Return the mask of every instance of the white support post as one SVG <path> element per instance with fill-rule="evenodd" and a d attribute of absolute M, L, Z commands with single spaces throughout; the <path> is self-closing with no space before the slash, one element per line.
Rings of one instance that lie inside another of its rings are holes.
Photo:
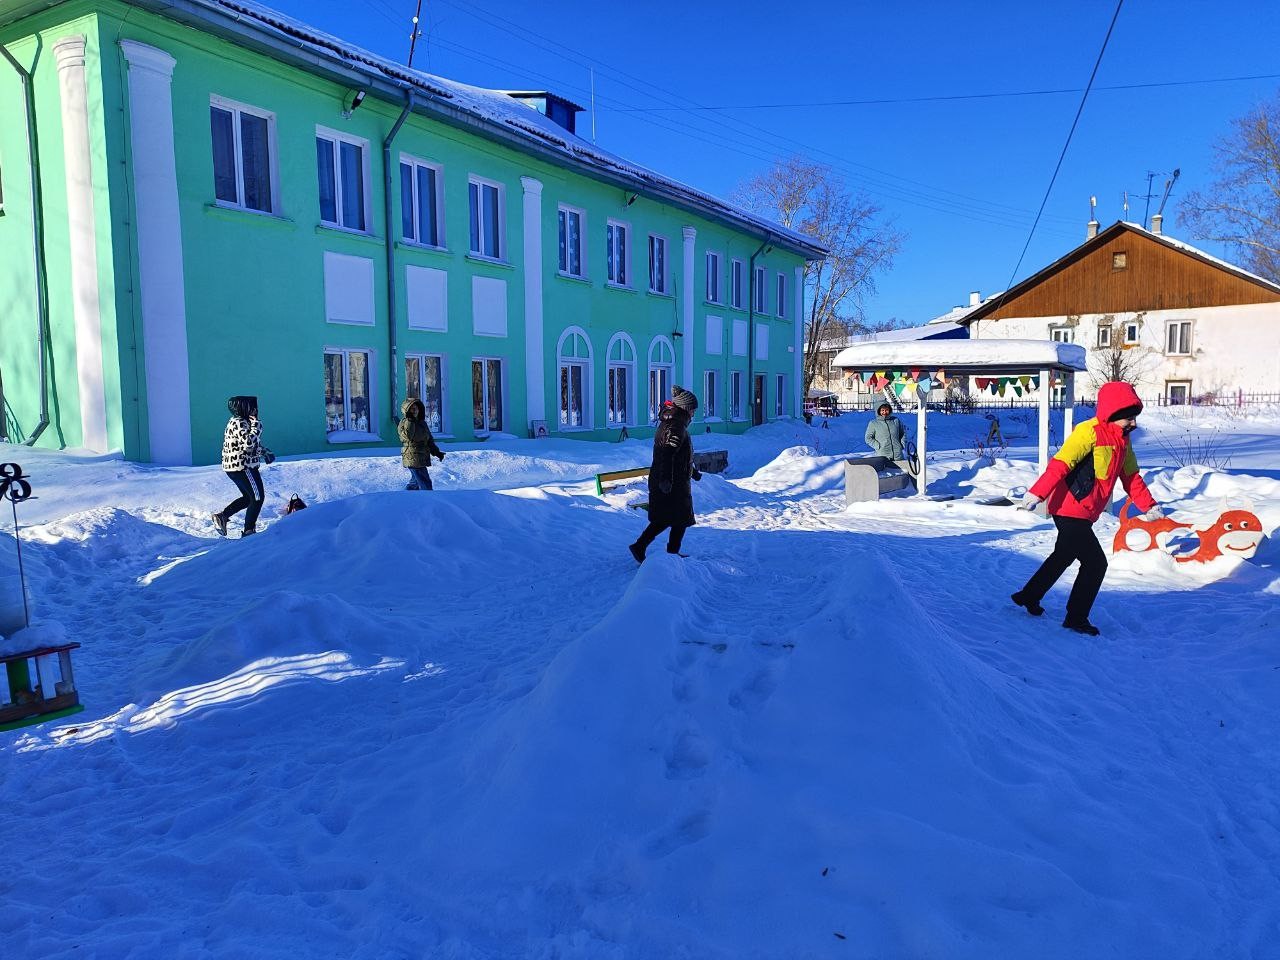
<path fill-rule="evenodd" d="M 791 392 L 793 399 L 792 415 L 797 419 L 801 418 L 804 409 L 803 402 L 803 352 L 805 321 L 804 296 L 804 266 L 796 266 L 794 271 L 795 305 L 794 342 L 792 346 L 793 358 L 793 384 Z"/>
<path fill-rule="evenodd" d="M 529 421 L 546 418 L 544 353 L 543 257 L 542 240 L 542 181 L 524 175 L 521 179 L 523 191 L 523 235 L 525 342 L 526 416 Z"/>
<path fill-rule="evenodd" d="M 1063 438 L 1064 442 L 1074 429 L 1074 411 L 1075 397 L 1074 372 L 1066 372 L 1064 376 L 1064 387 Z"/>
<path fill-rule="evenodd" d="M 1038 472 L 1042 475 L 1047 468 L 1049 456 L 1049 425 L 1050 399 L 1052 392 L 1050 381 L 1051 370 L 1043 369 L 1039 373 L 1039 419 Z"/>
<path fill-rule="evenodd" d="M 917 497 L 927 497 L 927 469 L 926 465 L 927 449 L 927 404 L 928 390 L 917 387 L 917 454 L 919 466 L 919 472 L 917 478 Z"/>
<path fill-rule="evenodd" d="M 697 231 L 693 226 L 685 226 L 682 230 L 683 245 L 682 254 L 682 334 L 681 341 L 683 386 L 689 390 L 698 391 L 694 381 L 694 368 L 693 361 L 697 336 L 694 323 L 695 297 L 695 246 Z"/>

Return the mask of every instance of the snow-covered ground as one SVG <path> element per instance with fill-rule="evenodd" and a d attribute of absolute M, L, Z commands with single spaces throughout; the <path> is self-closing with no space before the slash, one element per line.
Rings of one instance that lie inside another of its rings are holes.
<path fill-rule="evenodd" d="M 76 676 L 86 711 L 66 720 L 0 735 L 0 954 L 33 958 L 941 958 L 1246 958 L 1280 956 L 1280 475 L 1280 412 L 1150 411 L 1135 441 L 1149 484 L 1178 520 L 1212 520 L 1224 506 L 1251 508 L 1271 534 L 1252 560 L 1180 565 L 1164 554 L 1115 556 L 1093 618 L 1103 636 L 1085 639 L 1058 626 L 1070 573 L 1035 620 L 1007 601 L 1052 546 L 1048 520 L 975 501 L 1034 480 L 1034 421 L 1002 418 L 1014 445 L 993 463 L 974 458 L 981 417 L 931 417 L 931 492 L 957 494 L 949 503 L 900 497 L 844 508 L 842 454 L 861 452 L 865 417 L 769 425 L 741 437 L 697 436 L 698 448 L 729 450 L 731 470 L 694 486 L 699 519 L 680 560 L 655 547 L 639 569 L 625 549 L 643 525 L 642 482 L 596 498 L 591 473 L 646 464 L 649 445 L 517 440 L 450 446 L 432 494 L 406 493 L 397 453 L 287 459 L 263 470 L 270 491 L 261 535 L 245 541 L 218 539 L 208 517 L 234 494 L 218 467 L 168 468 L 0 446 L 32 476 L 37 497 L 18 508 L 35 615 L 80 642 Z M 0 578 L 14 566 L 7 511 L 0 522 Z M 312 505 L 294 516 L 278 515 L 293 492 Z M 1108 547 L 1119 523 L 1109 515 L 1096 528 Z"/>

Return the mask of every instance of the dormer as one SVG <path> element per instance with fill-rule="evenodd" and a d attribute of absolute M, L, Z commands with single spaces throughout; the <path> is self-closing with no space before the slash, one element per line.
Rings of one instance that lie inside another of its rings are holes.
<path fill-rule="evenodd" d="M 507 95 L 521 102 L 545 116 L 569 132 L 576 134 L 576 115 L 585 108 L 573 102 L 547 91 L 502 91 Z"/>

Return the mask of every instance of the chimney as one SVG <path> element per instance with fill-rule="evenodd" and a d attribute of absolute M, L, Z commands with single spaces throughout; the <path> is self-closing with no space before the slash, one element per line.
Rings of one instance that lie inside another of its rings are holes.
<path fill-rule="evenodd" d="M 1097 236 L 1100 224 L 1096 219 L 1091 219 L 1087 224 L 1086 240 L 1091 240 Z"/>
<path fill-rule="evenodd" d="M 981 304 L 981 295 L 979 291 L 971 291 L 969 297 L 969 307 L 975 307 Z"/>
<path fill-rule="evenodd" d="M 1157 235 L 1162 235 L 1163 214 L 1158 213 L 1153 216 L 1151 222 L 1151 232 Z"/>

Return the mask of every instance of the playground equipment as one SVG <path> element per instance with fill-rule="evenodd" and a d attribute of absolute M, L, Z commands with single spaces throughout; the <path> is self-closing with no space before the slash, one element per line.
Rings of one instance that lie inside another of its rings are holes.
<path fill-rule="evenodd" d="M 0 732 L 71 715 L 84 709 L 79 700 L 72 668 L 70 651 L 79 647 L 78 643 L 38 645 L 32 648 L 0 653 L 0 662 L 5 668 L 5 682 L 0 688 Z M 29 478 L 16 463 L 0 464 L 0 498 L 11 501 L 19 572 L 18 585 L 22 599 L 20 621 L 15 614 L 7 614 L 4 606 L 0 606 L 0 635 L 15 634 L 20 638 L 31 625 L 16 509 L 16 505 L 31 498 L 32 492 Z"/>
<path fill-rule="evenodd" d="M 1188 531 L 1199 543 L 1191 552 L 1171 554 L 1177 562 L 1207 562 L 1223 556 L 1232 556 L 1244 559 L 1252 558 L 1265 535 L 1260 519 L 1249 510 L 1233 509 L 1224 511 L 1212 525 L 1204 529 L 1166 517 L 1151 521 L 1144 520 L 1131 499 L 1126 499 L 1120 510 L 1120 527 L 1113 541 L 1113 553 L 1125 551 L 1142 553 L 1155 549 L 1168 551 L 1168 545 L 1180 531 Z"/>

